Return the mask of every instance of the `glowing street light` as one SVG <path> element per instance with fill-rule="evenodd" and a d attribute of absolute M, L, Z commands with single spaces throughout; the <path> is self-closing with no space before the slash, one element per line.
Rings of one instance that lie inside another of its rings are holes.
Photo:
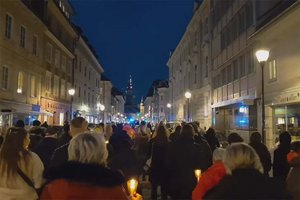
<path fill-rule="evenodd" d="M 172 105 L 169 103 L 167 104 L 167 108 L 171 108 Z"/>
<path fill-rule="evenodd" d="M 266 137 L 265 134 L 265 110 L 264 93 L 264 66 L 266 62 L 267 61 L 269 56 L 269 51 L 267 50 L 262 50 L 264 49 L 256 51 L 256 57 L 261 66 L 261 85 L 262 89 L 261 96 L 262 116 L 262 139 L 265 144 Z"/>
<path fill-rule="evenodd" d="M 73 97 L 75 93 L 75 89 L 74 88 L 70 88 L 68 91 L 68 93 L 71 97 L 70 106 L 70 121 L 72 118 L 72 114 L 73 112 L 72 111 Z"/>
<path fill-rule="evenodd" d="M 186 93 L 185 91 L 185 97 L 187 100 L 188 101 L 187 105 L 188 109 L 187 107 L 188 112 L 187 121 L 190 122 L 190 107 L 189 109 L 190 105 L 189 106 L 190 102 L 190 99 L 192 95 L 188 90 Z"/>

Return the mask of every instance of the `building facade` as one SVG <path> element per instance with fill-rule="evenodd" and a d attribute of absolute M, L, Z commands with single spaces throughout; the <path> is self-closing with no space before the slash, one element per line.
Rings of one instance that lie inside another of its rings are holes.
<path fill-rule="evenodd" d="M 100 120 L 100 111 L 99 104 L 103 103 L 101 97 L 100 93 L 101 83 L 101 75 L 104 71 L 101 65 L 98 61 L 97 56 L 92 49 L 88 43 L 87 38 L 80 36 L 75 49 L 76 61 L 74 69 L 74 83 L 75 95 L 73 96 L 72 109 L 73 114 L 79 115 L 85 117 L 89 123 L 98 123 Z"/>

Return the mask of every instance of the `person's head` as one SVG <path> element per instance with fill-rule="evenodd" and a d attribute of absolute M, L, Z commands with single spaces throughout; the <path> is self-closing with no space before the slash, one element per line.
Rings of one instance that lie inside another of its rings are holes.
<path fill-rule="evenodd" d="M 279 135 L 279 140 L 280 146 L 290 146 L 291 142 L 291 136 L 289 132 L 286 131 L 282 133 Z"/>
<path fill-rule="evenodd" d="M 42 123 L 38 120 L 34 120 L 32 123 L 33 126 L 40 126 L 41 124 Z"/>
<path fill-rule="evenodd" d="M 0 152 L 0 165 L 2 170 L 1 171 L 2 173 L 6 172 L 10 175 L 15 175 L 17 171 L 17 166 L 21 158 L 22 158 L 26 161 L 27 161 L 27 157 L 29 154 L 27 150 L 28 147 L 30 142 L 29 134 L 27 132 L 24 128 L 9 128 L 7 131 L 6 136 L 3 142 Z M 22 156 L 20 154 L 21 152 Z"/>
<path fill-rule="evenodd" d="M 156 133 L 156 139 L 161 142 L 163 143 L 167 143 L 168 141 L 168 133 L 169 135 L 167 128 L 165 126 L 161 125 L 159 126 L 158 127 Z"/>
<path fill-rule="evenodd" d="M 145 126 L 146 124 L 146 122 L 145 121 L 141 121 L 141 126 Z"/>
<path fill-rule="evenodd" d="M 102 129 L 103 131 L 104 129 L 104 125 L 105 127 L 104 123 L 100 122 L 102 123 L 99 123 L 99 125 Z"/>
<path fill-rule="evenodd" d="M 176 133 L 180 134 L 182 128 L 179 124 L 177 127 L 176 125 L 175 132 Z"/>
<path fill-rule="evenodd" d="M 183 126 L 181 130 L 181 134 L 180 132 L 181 137 L 189 138 L 193 138 L 195 133 L 194 128 L 189 124 L 187 124 Z"/>
<path fill-rule="evenodd" d="M 83 117 L 77 117 L 73 119 L 72 120 L 70 126 L 70 133 L 72 137 L 73 137 L 78 134 L 87 131 L 88 123 Z"/>
<path fill-rule="evenodd" d="M 253 132 L 250 137 L 250 143 L 261 143 L 262 141 L 262 137 L 260 133 L 258 132 Z"/>
<path fill-rule="evenodd" d="M 227 147 L 224 158 L 224 165 L 228 174 L 232 174 L 232 170 L 233 171 L 237 169 L 248 169 L 250 168 L 255 169 L 262 173 L 263 173 L 263 168 L 259 157 L 255 151 L 252 147 L 244 143 L 234 143 Z"/>
<path fill-rule="evenodd" d="M 25 126 L 25 124 L 23 120 L 19 120 L 17 121 L 15 126 L 19 128 L 24 128 Z"/>
<path fill-rule="evenodd" d="M 54 136 L 52 137 L 57 136 L 58 131 L 57 128 L 53 127 L 51 127 L 51 126 L 47 128 L 45 132 L 45 135 L 48 136 Z"/>
<path fill-rule="evenodd" d="M 213 153 L 213 162 L 223 161 L 225 154 L 226 150 L 223 148 L 218 148 L 214 150 Z"/>
<path fill-rule="evenodd" d="M 194 122 L 192 123 L 187 123 L 192 126 L 194 130 L 194 133 L 198 134 L 199 132 L 199 128 Z"/>
<path fill-rule="evenodd" d="M 92 164 L 105 165 L 108 156 L 108 152 L 106 146 L 105 140 L 103 135 L 89 132 L 85 132 L 85 133 L 78 134 L 77 136 L 73 137 L 69 144 L 68 151 L 69 160 L 72 161 L 76 161 L 81 163 Z"/>
<path fill-rule="evenodd" d="M 234 133 L 230 133 L 227 139 L 228 143 L 230 144 L 235 143 L 239 143 L 244 141 L 242 137 L 237 133 L 233 132 Z"/>
<path fill-rule="evenodd" d="M 105 127 L 105 132 L 104 130 L 105 137 L 107 140 L 111 137 L 113 133 L 113 129 L 111 124 L 106 124 Z"/>
<path fill-rule="evenodd" d="M 206 132 L 207 135 L 215 136 L 215 130 L 213 128 L 209 128 Z"/>

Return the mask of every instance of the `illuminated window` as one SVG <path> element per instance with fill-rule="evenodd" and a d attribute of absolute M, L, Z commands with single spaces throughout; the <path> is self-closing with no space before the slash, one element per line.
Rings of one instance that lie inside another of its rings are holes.
<path fill-rule="evenodd" d="M 36 97 L 36 81 L 35 76 L 31 76 L 30 82 L 30 86 L 31 90 L 30 91 L 31 97 Z"/>
<path fill-rule="evenodd" d="M 276 64 L 275 60 L 271 60 L 273 61 L 268 62 L 269 70 L 269 80 L 272 81 L 276 80 L 277 78 L 277 71 Z"/>
<path fill-rule="evenodd" d="M 24 73 L 23 72 L 19 72 L 18 75 L 18 84 L 17 93 L 21 94 L 22 92 L 23 94 L 23 87 Z"/>

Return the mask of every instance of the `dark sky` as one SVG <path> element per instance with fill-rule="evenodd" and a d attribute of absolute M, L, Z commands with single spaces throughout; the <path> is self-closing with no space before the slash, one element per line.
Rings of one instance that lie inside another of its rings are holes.
<path fill-rule="evenodd" d="M 77 14 L 73 19 L 74 23 L 81 27 L 99 56 L 100 63 L 104 69 L 104 74 L 112 81 L 113 85 L 123 91 L 127 84 L 129 74 L 132 74 L 133 80 L 134 92 L 136 96 L 136 102 L 139 102 L 141 97 L 146 95 L 151 84 L 155 79 L 168 79 L 168 69 L 166 65 L 169 55 L 169 50 L 174 49 L 182 36 L 188 23 L 191 18 L 193 10 L 193 0 L 71 0 Z"/>

